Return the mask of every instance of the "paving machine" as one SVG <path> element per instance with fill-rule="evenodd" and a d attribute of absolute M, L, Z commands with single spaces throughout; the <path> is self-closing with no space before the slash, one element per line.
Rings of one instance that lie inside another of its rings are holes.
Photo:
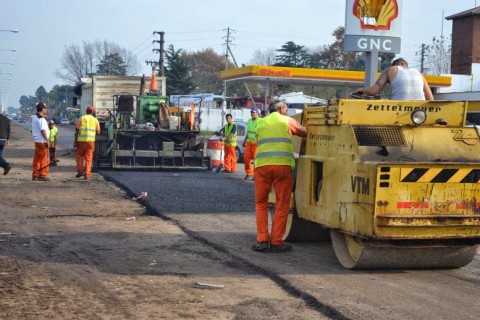
<path fill-rule="evenodd" d="M 346 268 L 355 269 L 404 268 L 455 268 L 467 265 L 475 256 L 480 239 L 480 151 L 479 134 L 474 127 L 465 127 L 467 108 L 475 102 L 370 100 L 341 99 L 329 101 L 327 105 L 306 105 L 303 114 L 297 117 L 307 129 L 308 137 L 302 140 L 294 137 L 295 150 L 298 154 L 291 208 L 285 236 L 285 241 L 325 239 L 330 236 L 337 259 Z"/>
<path fill-rule="evenodd" d="M 169 168 L 192 167 L 204 167 L 208 162 L 204 157 L 204 141 L 196 141 L 199 134 L 199 125 L 198 120 L 195 116 L 195 108 L 194 104 L 189 111 L 179 107 L 171 107 L 167 97 L 160 94 L 156 86 L 157 82 L 153 74 L 149 92 L 143 95 L 119 94 L 113 96 L 113 110 L 109 110 L 111 116 L 105 124 L 105 139 L 97 139 L 96 152 L 96 163 L 98 168 L 140 169 L 145 168 Z M 139 92 L 144 92 L 142 87 Z"/>

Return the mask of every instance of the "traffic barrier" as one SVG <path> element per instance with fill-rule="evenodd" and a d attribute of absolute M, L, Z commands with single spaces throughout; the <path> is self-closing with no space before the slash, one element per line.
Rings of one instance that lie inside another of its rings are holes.
<path fill-rule="evenodd" d="M 213 169 L 223 163 L 224 159 L 223 149 L 223 145 L 221 141 L 219 140 L 208 140 L 207 143 L 207 157 L 210 157 L 210 164 Z"/>

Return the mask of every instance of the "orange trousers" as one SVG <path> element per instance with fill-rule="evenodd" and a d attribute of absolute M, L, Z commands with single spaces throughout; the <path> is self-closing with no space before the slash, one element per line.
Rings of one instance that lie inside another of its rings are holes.
<path fill-rule="evenodd" d="M 85 173 L 86 178 L 90 177 L 94 151 L 95 146 L 95 142 L 77 142 L 77 156 L 76 154 L 77 172 L 80 173 Z M 85 167 L 83 164 L 85 159 Z"/>
<path fill-rule="evenodd" d="M 49 157 L 49 149 L 47 143 L 37 143 L 36 141 L 35 146 L 34 156 L 32 165 L 33 169 L 32 176 L 34 178 L 44 178 L 48 176 L 49 170 L 49 166 L 50 162 Z"/>
<path fill-rule="evenodd" d="M 255 143 L 250 142 L 246 142 L 246 145 L 244 155 L 244 162 L 246 174 L 250 176 L 254 176 L 254 168 L 252 164 L 251 165 L 251 161 L 255 159 L 257 151 L 257 144 Z"/>
<path fill-rule="evenodd" d="M 224 151 L 225 155 L 224 160 L 224 166 L 226 171 L 230 171 L 235 172 L 237 167 L 236 151 L 236 147 L 234 146 L 224 146 Z"/>
<path fill-rule="evenodd" d="M 259 167 L 255 169 L 255 193 L 257 236 L 257 242 L 269 241 L 271 245 L 279 246 L 283 244 L 282 238 L 285 233 L 287 220 L 289 212 L 291 194 L 292 190 L 292 168 L 288 165 L 268 165 Z M 271 237 L 269 236 L 268 225 L 268 196 L 271 189 L 272 185 L 276 196 L 275 212 L 272 223 Z"/>

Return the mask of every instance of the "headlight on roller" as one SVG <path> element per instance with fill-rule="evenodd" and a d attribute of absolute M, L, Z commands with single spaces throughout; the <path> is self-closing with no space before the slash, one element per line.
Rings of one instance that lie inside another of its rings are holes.
<path fill-rule="evenodd" d="M 412 122 L 416 125 L 421 125 L 426 122 L 427 116 L 424 110 L 417 110 L 412 112 L 411 117 Z"/>

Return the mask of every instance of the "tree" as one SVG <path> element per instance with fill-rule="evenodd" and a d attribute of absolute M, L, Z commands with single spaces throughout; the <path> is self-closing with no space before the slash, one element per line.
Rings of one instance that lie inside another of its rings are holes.
<path fill-rule="evenodd" d="M 177 95 L 188 94 L 192 92 L 194 87 L 193 85 L 192 76 L 189 75 L 189 67 L 186 62 L 184 56 L 182 56 L 183 49 L 175 50 L 173 45 L 170 45 L 165 53 L 167 65 L 165 69 L 165 75 L 167 78 L 166 87 L 168 95 Z"/>
<path fill-rule="evenodd" d="M 443 74 L 450 73 L 451 63 L 451 36 L 448 37 L 440 36 L 440 38 L 433 37 L 431 44 L 424 46 L 424 54 L 423 52 L 424 60 L 424 70 L 430 74 L 437 75 Z M 422 54 L 422 49 L 421 49 L 415 53 L 419 58 L 418 62 L 421 66 Z"/>
<path fill-rule="evenodd" d="M 39 102 L 46 102 L 47 94 L 47 92 L 43 86 L 41 86 L 36 90 L 35 94 L 36 100 Z"/>
<path fill-rule="evenodd" d="M 102 75 L 127 75 L 127 67 L 125 63 L 119 53 L 115 52 L 105 56 L 100 62 L 97 66 L 97 74 Z"/>
<path fill-rule="evenodd" d="M 137 73 L 140 67 L 137 59 L 129 50 L 125 49 L 114 43 L 106 40 L 97 40 L 93 42 L 83 41 L 81 45 L 77 44 L 73 44 L 65 46 L 60 63 L 61 63 L 61 69 L 55 72 L 56 76 L 66 81 L 71 84 L 78 82 L 81 78 L 90 76 L 96 72 L 97 65 L 107 56 L 115 53 L 119 55 L 125 64 L 126 70 L 125 74 L 130 75 Z"/>
<path fill-rule="evenodd" d="M 310 63 L 310 57 L 307 51 L 304 47 L 305 46 L 297 45 L 292 41 L 290 41 L 282 45 L 281 49 L 274 50 L 281 53 L 276 56 L 276 61 L 275 66 L 295 67 L 308 67 Z"/>
<path fill-rule="evenodd" d="M 263 65 L 267 66 L 274 65 L 276 61 L 275 53 L 275 49 L 271 48 L 264 51 L 258 50 L 255 51 L 251 60 L 250 59 L 250 64 L 253 65 Z"/>
<path fill-rule="evenodd" d="M 182 52 L 182 57 L 189 68 L 190 73 L 194 86 L 194 92 L 209 92 L 217 94 L 221 94 L 223 91 L 223 82 L 220 77 L 220 72 L 225 69 L 225 58 L 216 53 L 213 49 L 210 48 L 195 52 Z M 229 68 L 234 67 L 229 61 Z"/>
<path fill-rule="evenodd" d="M 355 60 L 356 54 L 353 52 L 344 52 L 344 36 L 345 30 L 343 26 L 338 26 L 332 34 L 335 38 L 335 41 L 329 45 L 325 45 L 321 48 L 312 52 L 310 62 L 310 67 L 317 68 L 333 69 L 342 70 L 349 70 Z"/>

